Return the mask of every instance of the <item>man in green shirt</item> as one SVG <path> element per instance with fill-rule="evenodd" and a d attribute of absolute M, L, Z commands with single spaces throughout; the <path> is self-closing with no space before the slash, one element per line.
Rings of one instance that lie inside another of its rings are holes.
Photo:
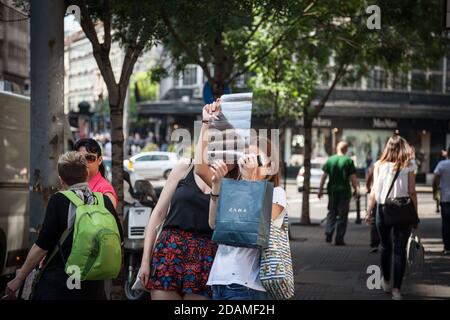
<path fill-rule="evenodd" d="M 337 154 L 330 157 L 324 165 L 322 169 L 324 172 L 321 179 L 318 195 L 320 199 L 323 194 L 323 187 L 327 178 L 329 178 L 327 187 L 328 197 L 328 210 L 327 223 L 325 233 L 327 242 L 332 242 L 333 233 L 336 229 L 335 245 L 345 245 L 344 236 L 346 231 L 347 221 L 349 210 L 349 206 L 352 195 L 350 183 L 351 182 L 356 196 L 358 186 L 355 167 L 352 159 L 346 155 L 348 148 L 348 144 L 342 140 L 336 147 Z"/>

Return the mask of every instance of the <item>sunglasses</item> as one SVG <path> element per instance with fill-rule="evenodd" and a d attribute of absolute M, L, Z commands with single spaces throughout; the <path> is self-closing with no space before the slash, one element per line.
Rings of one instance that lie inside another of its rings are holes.
<path fill-rule="evenodd" d="M 92 163 L 96 161 L 97 159 L 97 155 L 93 154 L 87 154 L 84 156 L 88 163 Z"/>

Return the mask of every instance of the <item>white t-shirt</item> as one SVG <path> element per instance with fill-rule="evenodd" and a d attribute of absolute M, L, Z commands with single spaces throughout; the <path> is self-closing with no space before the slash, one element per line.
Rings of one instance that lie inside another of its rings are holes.
<path fill-rule="evenodd" d="M 377 198 L 376 199 L 377 203 L 384 204 L 386 197 L 388 191 L 393 179 L 395 175 L 394 167 L 394 163 L 390 162 L 386 162 L 380 165 L 377 161 L 378 168 L 379 167 L 378 171 L 377 182 L 375 188 Z M 414 167 L 411 163 L 409 166 L 401 170 L 397 178 L 389 195 L 390 198 L 408 197 L 408 176 L 410 172 L 414 172 Z"/>
<path fill-rule="evenodd" d="M 249 248 L 229 246 L 220 244 L 217 251 L 209 276 L 207 285 L 222 285 L 239 284 L 255 290 L 266 291 L 262 285 L 259 278 L 260 260 L 260 250 L 255 248 Z M 273 202 L 285 208 L 273 223 L 278 227 L 282 226 L 284 216 L 287 214 L 286 207 L 286 194 L 283 188 L 279 187 L 274 187 Z"/>

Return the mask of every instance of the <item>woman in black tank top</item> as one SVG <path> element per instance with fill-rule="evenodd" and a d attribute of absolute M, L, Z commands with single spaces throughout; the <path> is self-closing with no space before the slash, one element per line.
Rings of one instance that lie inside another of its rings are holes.
<path fill-rule="evenodd" d="M 184 179 L 181 180 L 178 184 L 172 199 L 169 212 L 164 224 L 164 229 L 176 228 L 185 231 L 194 232 L 207 235 L 212 235 L 212 230 L 208 224 L 209 207 L 210 195 L 205 193 L 200 189 L 195 180 L 195 176 L 193 168 L 192 168 Z"/>
<path fill-rule="evenodd" d="M 211 299 L 212 292 L 206 284 L 215 254 L 218 246 L 211 241 L 212 233 L 208 223 L 210 195 L 210 188 L 196 175 L 192 164 L 182 160 L 172 171 L 161 194 L 160 198 L 152 214 L 147 228 L 140 274 L 141 281 L 145 287 L 151 291 L 152 300 L 179 299 Z M 157 228 L 162 225 L 162 232 L 157 237 Z"/>
<path fill-rule="evenodd" d="M 183 160 L 171 171 L 169 176 L 156 206 L 153 211 L 147 227 L 140 273 L 140 279 L 144 286 L 151 290 L 152 300 L 168 299 L 172 300 L 189 299 L 207 299 L 212 297 L 211 289 L 206 285 L 217 248 L 216 244 L 211 241 L 212 231 L 209 226 L 210 180 L 211 175 L 205 178 L 196 174 L 191 160 L 189 164 Z M 204 109 L 202 128 L 195 155 L 196 165 L 201 157 L 201 152 L 208 121 L 206 116 L 208 104 Z M 231 165 L 228 177 L 235 176 L 239 173 L 237 166 Z M 161 234 L 157 237 L 157 231 L 162 224 Z M 205 163 L 206 170 L 200 170 L 210 172 Z"/>

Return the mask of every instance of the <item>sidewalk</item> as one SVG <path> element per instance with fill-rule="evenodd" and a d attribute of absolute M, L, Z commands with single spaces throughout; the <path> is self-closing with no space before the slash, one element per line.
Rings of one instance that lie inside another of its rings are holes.
<path fill-rule="evenodd" d="M 432 193 L 432 187 L 431 185 L 421 184 L 417 184 L 416 187 L 416 191 L 419 193 Z M 295 178 L 289 178 L 286 180 L 286 184 L 289 185 L 296 185 L 297 183 Z M 366 193 L 365 182 L 364 180 L 360 180 L 359 183 L 361 189 L 360 190 L 360 191 Z M 281 179 L 281 185 L 285 184 L 284 183 L 283 179 Z"/>
<path fill-rule="evenodd" d="M 369 228 L 364 224 L 358 225 L 350 218 L 345 241 L 348 244 L 344 247 L 337 247 L 324 241 L 324 226 L 291 226 L 291 234 L 294 240 L 290 242 L 293 256 L 296 288 L 295 299 L 307 300 L 314 299 L 340 299 L 347 300 L 351 299 L 390 300 L 391 296 L 379 290 L 369 290 L 365 284 L 369 275 L 366 272 L 368 265 L 379 265 L 379 253 L 369 254 Z M 422 222 L 419 230 L 425 249 L 425 264 L 421 272 L 405 277 L 402 289 L 404 299 L 450 299 L 450 256 L 443 257 L 440 253 L 443 249 L 440 230 L 441 226 L 440 215 L 436 214 L 432 205 L 421 206 L 420 217 Z"/>

